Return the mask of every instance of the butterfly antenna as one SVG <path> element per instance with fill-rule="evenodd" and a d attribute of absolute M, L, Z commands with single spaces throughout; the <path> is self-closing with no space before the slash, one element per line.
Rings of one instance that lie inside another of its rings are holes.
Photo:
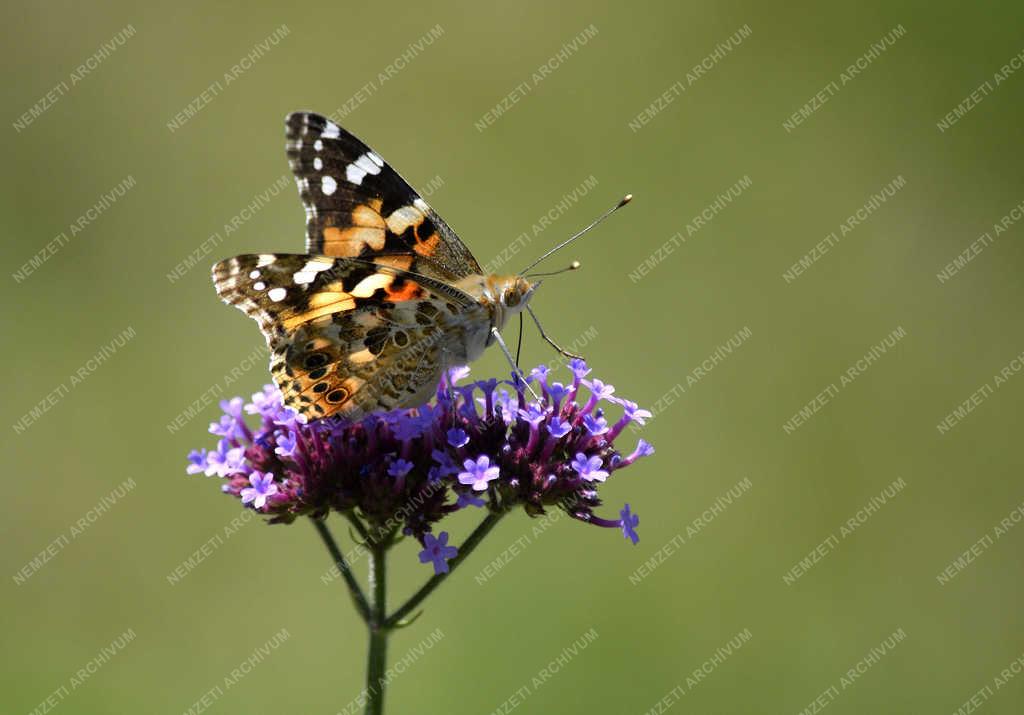
<path fill-rule="evenodd" d="M 536 277 L 541 277 L 552 276 L 571 271 L 578 270 L 581 266 L 580 261 L 573 261 L 569 266 L 555 271 L 543 273 L 535 273 L 522 276 L 531 278 Z"/>
<path fill-rule="evenodd" d="M 513 374 L 517 379 L 521 380 L 534 399 L 539 401 L 540 397 L 536 393 L 528 382 L 525 376 L 514 360 L 500 333 L 496 327 L 491 327 L 491 333 L 509 362 L 513 369 Z"/>
<path fill-rule="evenodd" d="M 607 210 L 590 224 L 572 236 L 546 252 L 520 273 L 520 275 L 524 275 L 535 266 L 553 254 L 581 237 L 585 234 L 632 200 L 632 194 L 627 194 L 614 206 Z"/>

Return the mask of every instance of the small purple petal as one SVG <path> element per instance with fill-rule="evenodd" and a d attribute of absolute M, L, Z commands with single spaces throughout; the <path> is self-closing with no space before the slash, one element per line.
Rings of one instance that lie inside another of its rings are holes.
<path fill-rule="evenodd" d="M 186 469 L 186 474 L 196 474 L 206 472 L 209 466 L 207 459 L 207 450 L 203 449 L 198 451 L 194 450 L 190 452 L 188 456 L 189 464 Z"/>
<path fill-rule="evenodd" d="M 572 428 L 571 423 L 558 417 L 556 417 L 548 424 L 547 429 L 551 436 L 558 439 L 564 436 L 570 432 Z"/>
<path fill-rule="evenodd" d="M 583 420 L 583 424 L 592 436 L 597 436 L 607 433 L 609 429 L 607 421 L 604 417 L 599 415 L 595 417 L 591 415 L 586 415 Z"/>
<path fill-rule="evenodd" d="M 547 377 L 549 373 L 549 368 L 545 365 L 542 364 L 532 369 L 529 375 L 530 380 L 536 380 L 541 385 L 546 387 L 547 383 Z"/>
<path fill-rule="evenodd" d="M 465 470 L 458 475 L 459 483 L 466 485 L 471 485 L 474 491 L 483 491 L 487 489 L 487 484 L 495 479 L 497 479 L 500 473 L 499 467 L 495 466 L 490 466 L 490 458 L 486 455 L 480 455 L 476 461 L 470 459 L 466 459 L 463 465 Z"/>
<path fill-rule="evenodd" d="M 273 385 L 265 385 L 262 392 L 252 394 L 252 402 L 245 405 L 245 411 L 249 414 L 260 414 L 265 416 L 272 417 L 276 412 L 282 408 L 282 401 L 280 391 Z"/>
<path fill-rule="evenodd" d="M 587 366 L 586 362 L 581 359 L 575 358 L 570 361 L 569 366 L 570 369 L 573 373 L 576 379 L 581 379 L 590 373 L 590 369 Z"/>
<path fill-rule="evenodd" d="M 547 411 L 534 403 L 531 403 L 525 410 L 523 409 L 518 410 L 519 417 L 530 424 L 532 426 L 536 426 L 547 417 Z"/>
<path fill-rule="evenodd" d="M 284 457 L 289 457 L 293 455 L 297 447 L 297 439 L 294 433 L 288 432 L 277 438 L 277 445 L 274 450 L 277 455 Z"/>
<path fill-rule="evenodd" d="M 249 476 L 249 481 L 252 486 L 241 490 L 241 500 L 243 504 L 252 503 L 256 509 L 262 509 L 266 504 L 268 497 L 272 496 L 278 493 L 278 487 L 273 481 L 273 474 L 269 472 L 261 475 L 259 472 L 254 472 Z"/>
<path fill-rule="evenodd" d="M 236 397 L 229 400 L 223 400 L 219 403 L 222 411 L 227 415 L 238 420 L 242 418 L 242 414 L 244 402 L 241 397 Z"/>
<path fill-rule="evenodd" d="M 424 548 L 419 553 L 419 562 L 424 563 L 432 562 L 436 574 L 448 573 L 449 569 L 447 561 L 455 557 L 459 550 L 453 546 L 447 546 L 448 532 L 442 532 L 436 537 L 430 533 L 424 534 L 423 542 Z"/>
<path fill-rule="evenodd" d="M 576 453 L 575 458 L 572 463 L 572 468 L 578 473 L 580 477 L 586 481 L 599 481 L 604 482 L 609 473 L 601 468 L 603 464 L 601 457 L 595 455 L 588 458 L 584 453 Z"/>
<path fill-rule="evenodd" d="M 460 448 L 469 443 L 469 435 L 462 428 L 452 428 L 447 431 L 446 439 L 449 445 L 454 448 Z"/>
<path fill-rule="evenodd" d="M 406 476 L 412 469 L 414 464 L 401 458 L 397 459 L 389 465 L 387 472 L 390 476 L 398 478 Z"/>
<path fill-rule="evenodd" d="M 212 434 L 223 437 L 232 437 L 236 435 L 236 422 L 235 418 L 229 415 L 222 415 L 218 422 L 210 423 L 208 431 Z"/>
<path fill-rule="evenodd" d="M 552 382 L 547 387 L 549 395 L 554 404 L 558 404 L 571 392 L 570 388 L 558 382 Z"/>
<path fill-rule="evenodd" d="M 624 507 L 620 512 L 621 522 L 621 526 L 624 538 L 629 539 L 635 546 L 640 540 L 635 528 L 639 525 L 639 517 L 635 514 L 631 513 L 631 507 L 627 502 Z"/>
<path fill-rule="evenodd" d="M 636 448 L 629 456 L 622 460 L 617 466 L 622 467 L 628 466 L 640 458 L 653 455 L 655 451 L 652 445 L 642 439 L 640 439 Z"/>
<path fill-rule="evenodd" d="M 592 380 L 585 380 L 581 382 L 591 390 L 593 397 L 597 399 L 608 399 L 614 394 L 615 390 L 614 386 L 605 383 L 598 379 Z"/>

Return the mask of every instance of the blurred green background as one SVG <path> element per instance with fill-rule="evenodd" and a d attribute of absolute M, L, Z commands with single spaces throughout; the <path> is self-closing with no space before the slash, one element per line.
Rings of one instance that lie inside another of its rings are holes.
<path fill-rule="evenodd" d="M 0 319 L 6 351 L 2 430 L 6 458 L 0 680 L 4 712 L 258 712 L 333 713 L 345 710 L 363 687 L 364 633 L 340 583 L 319 580 L 330 563 L 310 526 L 265 527 L 255 518 L 223 538 L 239 506 L 219 495 L 216 481 L 183 473 L 188 450 L 211 445 L 212 404 L 172 434 L 167 426 L 262 343 L 254 323 L 217 301 L 207 271 L 215 260 L 242 252 L 299 250 L 304 218 L 291 181 L 227 234 L 224 228 L 286 173 L 282 117 L 296 108 L 332 113 L 419 187 L 485 264 L 525 232 L 530 237 L 511 269 L 566 236 L 630 190 L 636 202 L 574 249 L 585 269 L 548 283 L 534 302 L 550 333 L 569 343 L 589 334 L 584 351 L 601 376 L 658 414 L 644 432 L 658 454 L 604 487 L 609 516 L 628 500 L 641 516 L 640 545 L 563 518 L 538 536 L 526 515 L 508 518 L 390 646 L 395 661 L 439 629 L 443 636 L 390 684 L 387 712 L 644 712 L 772 713 L 955 712 L 972 697 L 994 714 L 1024 707 L 1024 678 L 999 677 L 1022 653 L 1021 502 L 1021 284 L 1021 110 L 1024 105 L 1020 3 L 714 3 L 281 3 L 78 4 L 5 3 L 2 149 Z M 427 575 L 407 543 L 392 564 L 392 594 L 410 593 Z M 283 628 L 290 636 L 232 688 L 223 679 Z M 598 636 L 540 686 L 532 678 L 590 628 Z M 844 237 L 839 227 L 898 176 L 904 185 Z M 268 379 L 262 358 L 224 391 L 248 396 Z M 484 583 L 473 577 L 525 535 L 531 544 Z M 905 486 L 844 536 L 841 527 L 900 478 Z M 194 117 L 172 131 L 175 116 L 217 81 L 222 85 Z M 988 231 L 993 238 L 946 280 L 936 275 Z M 216 233 L 216 246 L 177 281 L 167 275 Z M 174 583 L 167 577 L 198 549 L 221 538 L 206 558 Z M 589 27 L 589 36 L 537 82 L 533 74 Z M 594 180 L 535 236 L 532 226 L 592 176 Z M 535 335 L 527 334 L 525 365 L 554 357 Z M 477 376 L 505 373 L 502 357 L 493 350 L 473 368 Z M 86 212 L 128 176 L 133 186 L 102 211 Z M 980 87 L 973 108 L 943 130 L 937 124 Z M 863 357 L 899 327 L 905 334 L 869 365 Z M 751 637 L 728 657 L 709 658 L 745 628 Z M 101 361 L 88 361 L 126 329 L 135 335 Z M 522 95 L 499 119 L 479 124 L 509 93 Z M 127 632 L 129 642 L 99 668 L 103 649 Z M 832 231 L 841 239 L 790 273 Z M 227 84 L 224 75 L 252 52 L 260 55 Z M 267 50 L 253 50 L 284 25 L 287 33 Z M 746 176 L 746 187 L 728 203 L 718 198 Z M 453 529 L 456 544 L 474 524 L 468 515 Z M 111 492 L 130 478 L 135 486 L 109 506 Z M 971 409 L 939 423 L 985 386 Z M 208 707 L 195 704 L 215 686 L 224 690 Z M 803 558 L 811 567 L 798 578 L 784 578 Z M 797 429 L 783 429 L 803 407 L 808 417 Z M 45 247 L 63 232 L 70 238 L 52 254 Z M 41 251 L 47 257 L 26 275 L 22 267 Z M 713 218 L 690 233 L 702 211 Z"/>

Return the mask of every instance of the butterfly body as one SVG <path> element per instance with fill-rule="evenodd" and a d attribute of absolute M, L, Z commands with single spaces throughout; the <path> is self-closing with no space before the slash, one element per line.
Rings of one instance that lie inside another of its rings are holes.
<path fill-rule="evenodd" d="M 524 310 L 538 284 L 532 283 L 520 276 L 472 275 L 460 280 L 456 285 L 474 298 L 479 305 L 488 311 L 489 323 L 482 348 L 470 359 L 474 360 L 482 354 L 483 348 L 493 344 L 493 334 L 490 328 L 495 328 L 500 331 L 510 318 Z"/>
<path fill-rule="evenodd" d="M 287 151 L 307 216 L 306 254 L 250 254 L 227 259 L 213 266 L 213 280 L 219 296 L 257 321 L 271 351 L 270 370 L 285 402 L 307 420 L 337 415 L 355 417 L 375 411 L 422 405 L 431 398 L 445 368 L 467 364 L 480 357 L 509 318 L 524 310 L 537 285 L 519 276 L 487 275 L 453 231 L 377 154 L 328 119 L 311 113 L 294 113 L 287 118 Z"/>

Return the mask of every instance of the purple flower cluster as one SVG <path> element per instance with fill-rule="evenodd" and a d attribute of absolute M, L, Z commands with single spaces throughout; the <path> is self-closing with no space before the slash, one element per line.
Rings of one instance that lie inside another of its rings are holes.
<path fill-rule="evenodd" d="M 446 532 L 433 536 L 433 525 L 452 513 L 471 506 L 503 511 L 520 504 L 532 516 L 543 514 L 548 507 L 559 507 L 578 520 L 618 529 L 635 545 L 639 520 L 627 504 L 613 521 L 593 514 L 600 505 L 598 486 L 621 469 L 655 450 L 643 440 L 625 456 L 613 444 L 630 422 L 642 425 L 651 413 L 615 396 L 615 387 L 587 377 L 590 371 L 581 359 L 570 362 L 571 380 L 564 384 L 550 380 L 547 367 L 534 368 L 528 380 L 541 399 L 535 401 L 525 385 L 492 379 L 459 386 L 469 368 L 452 369 L 439 386 L 435 403 L 421 407 L 373 414 L 354 422 L 331 418 L 304 424 L 292 410 L 283 406 L 277 389 L 268 385 L 247 404 L 240 397 L 220 403 L 225 414 L 209 430 L 220 438 L 215 450 L 192 451 L 186 472 L 223 478 L 222 490 L 270 517 L 270 522 L 289 523 L 303 515 L 323 517 L 330 511 L 354 512 L 376 533 L 402 531 L 417 538 L 425 548 L 419 558 L 442 573 L 458 550 L 448 545 Z M 251 428 L 245 414 L 259 417 L 259 426 Z M 614 422 L 604 410 L 620 413 Z"/>

